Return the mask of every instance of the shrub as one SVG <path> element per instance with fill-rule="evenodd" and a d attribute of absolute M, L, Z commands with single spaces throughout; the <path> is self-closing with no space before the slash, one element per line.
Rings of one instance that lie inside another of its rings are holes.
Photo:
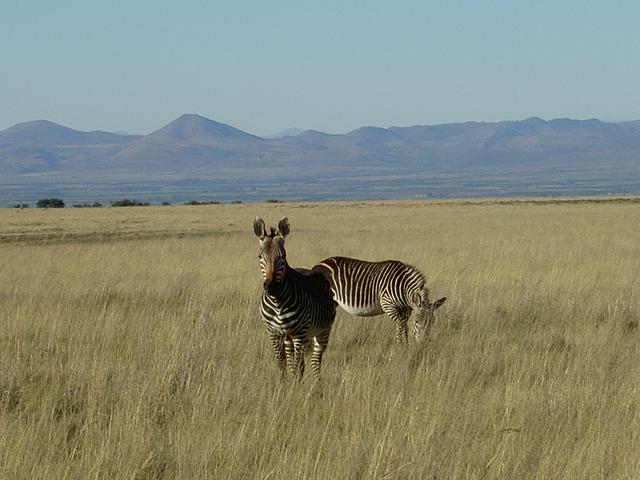
<path fill-rule="evenodd" d="M 220 204 L 220 202 L 218 201 L 202 201 L 192 200 L 188 202 L 185 202 L 185 205 L 209 205 Z"/>
<path fill-rule="evenodd" d="M 36 204 L 37 208 L 64 208 L 65 204 L 63 200 L 58 198 L 46 198 L 42 199 L 39 199 Z"/>
<path fill-rule="evenodd" d="M 110 202 L 112 207 L 120 207 L 141 206 L 147 206 L 151 205 L 147 202 L 142 202 L 134 200 L 124 199 L 120 200 Z"/>

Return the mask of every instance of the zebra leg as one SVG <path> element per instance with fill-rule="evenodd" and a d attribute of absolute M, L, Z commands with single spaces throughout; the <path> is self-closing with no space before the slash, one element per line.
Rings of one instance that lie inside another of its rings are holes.
<path fill-rule="evenodd" d="M 291 370 L 293 375 L 298 377 L 298 379 L 302 379 L 303 377 L 305 365 L 304 364 L 304 357 L 306 344 L 307 342 L 306 337 L 294 337 L 293 340 L 293 345 L 294 353 L 293 357 L 294 361 L 292 363 L 293 369 Z"/>
<path fill-rule="evenodd" d="M 284 346 L 286 354 L 286 364 L 288 369 L 291 374 L 295 375 L 295 366 L 294 345 L 293 341 L 290 337 L 286 336 L 284 338 Z"/>
<path fill-rule="evenodd" d="M 284 340 L 282 336 L 274 333 L 269 333 L 271 344 L 273 349 L 274 357 L 276 361 L 277 365 L 282 377 L 286 376 L 286 368 L 287 360 L 285 350 Z"/>
<path fill-rule="evenodd" d="M 396 330 L 395 339 L 398 344 L 406 344 L 408 341 L 408 336 L 407 327 L 408 317 L 407 312 L 399 308 L 391 302 L 387 301 L 383 297 L 381 304 L 383 310 L 394 322 L 396 326 Z"/>
<path fill-rule="evenodd" d="M 330 332 L 326 332 L 318 335 L 314 337 L 313 346 L 313 350 L 311 358 L 311 367 L 314 375 L 317 380 L 320 376 L 320 373 L 322 357 L 327 346 Z"/>

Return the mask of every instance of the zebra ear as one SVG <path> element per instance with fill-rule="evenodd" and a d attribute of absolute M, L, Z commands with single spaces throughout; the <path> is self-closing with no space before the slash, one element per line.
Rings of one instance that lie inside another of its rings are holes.
<path fill-rule="evenodd" d="M 415 305 L 420 305 L 421 299 L 420 295 L 418 292 L 414 292 L 412 295 L 412 303 Z"/>
<path fill-rule="evenodd" d="M 444 304 L 447 299 L 447 297 L 446 296 L 437 300 L 432 304 L 434 310 Z"/>
<path fill-rule="evenodd" d="M 264 220 L 258 217 L 254 220 L 254 231 L 257 237 L 259 237 L 262 241 L 266 235 L 266 228 Z"/>
<path fill-rule="evenodd" d="M 290 225 L 287 217 L 284 217 L 279 221 L 278 226 L 278 231 L 280 235 L 284 238 L 285 237 L 289 234 L 290 230 Z"/>

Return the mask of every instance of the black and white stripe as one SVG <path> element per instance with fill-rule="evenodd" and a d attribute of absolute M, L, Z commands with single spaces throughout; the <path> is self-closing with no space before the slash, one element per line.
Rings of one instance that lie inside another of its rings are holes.
<path fill-rule="evenodd" d="M 314 376 L 319 377 L 323 353 L 327 346 L 331 329 L 335 316 L 335 305 L 328 282 L 322 274 L 310 270 L 290 267 L 287 262 L 284 246 L 284 239 L 289 232 L 289 223 L 285 216 L 279 223 L 277 231 L 272 228 L 268 234 L 263 220 L 257 217 L 254 223 L 254 231 L 260 239 L 259 261 L 263 280 L 263 289 L 260 308 L 262 319 L 268 331 L 276 360 L 281 373 L 285 374 L 288 366 L 290 373 L 302 377 L 304 371 L 304 352 L 309 339 L 313 339 L 313 350 L 311 358 L 311 365 Z"/>
<path fill-rule="evenodd" d="M 358 316 L 372 316 L 385 313 L 396 323 L 396 340 L 401 343 L 407 342 L 407 325 L 409 317 L 414 313 L 412 333 L 417 341 L 426 336 L 434 320 L 434 311 L 446 301 L 444 297 L 432 303 L 429 302 L 429 292 L 425 285 L 425 279 L 421 272 L 412 266 L 395 260 L 372 262 L 343 257 L 330 257 L 320 262 L 313 270 L 323 274 L 329 283 L 335 300 L 346 312 Z"/>

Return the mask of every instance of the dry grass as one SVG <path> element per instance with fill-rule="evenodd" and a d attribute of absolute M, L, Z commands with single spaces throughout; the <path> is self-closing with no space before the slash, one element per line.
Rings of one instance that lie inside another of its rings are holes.
<path fill-rule="evenodd" d="M 0 411 L 0 479 L 107 478 L 138 479 L 175 478 L 412 478 L 640 478 L 640 331 L 638 327 L 640 247 L 638 232 L 640 209 L 634 203 L 503 203 L 354 202 L 334 204 L 290 204 L 39 211 L 0 210 Z M 293 230 L 286 244 L 291 265 L 308 266 L 334 253 L 370 259 L 398 258 L 420 267 L 426 275 L 434 295 L 448 295 L 429 342 L 400 351 L 393 344 L 393 325 L 387 318 L 361 319 L 339 314 L 323 364 L 323 380 L 315 386 L 310 374 L 302 383 L 278 381 L 266 334 L 257 312 L 260 284 L 252 222 L 257 214 L 274 223 L 287 214 Z"/>

